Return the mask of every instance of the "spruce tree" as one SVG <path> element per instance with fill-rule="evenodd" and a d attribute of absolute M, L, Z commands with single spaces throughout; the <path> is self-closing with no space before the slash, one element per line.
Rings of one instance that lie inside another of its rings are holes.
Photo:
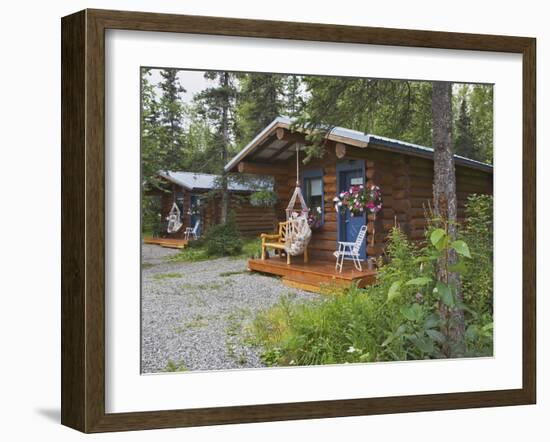
<path fill-rule="evenodd" d="M 223 167 L 228 163 L 229 155 L 233 153 L 233 143 L 237 130 L 235 114 L 237 91 L 235 74 L 223 71 L 209 71 L 203 76 L 214 83 L 211 87 L 205 89 L 195 96 L 198 112 L 209 122 L 213 129 L 213 137 L 211 149 L 211 153 L 214 159 L 213 165 L 215 169 L 221 176 L 218 185 L 221 196 L 221 223 L 226 223 L 229 200 L 228 182 L 229 178 Z"/>
<path fill-rule="evenodd" d="M 285 107 L 284 97 L 285 87 L 285 76 L 278 74 L 249 73 L 239 75 L 239 82 L 240 90 L 238 98 L 239 138 L 238 144 L 243 147 L 252 139 L 275 118 L 281 114 Z"/>
<path fill-rule="evenodd" d="M 160 125 L 162 129 L 160 133 L 162 147 L 161 145 L 164 166 L 163 170 L 177 170 L 182 168 L 184 164 L 184 133 L 182 119 L 185 111 L 185 107 L 181 95 L 185 90 L 178 78 L 178 69 L 162 69 L 160 72 L 162 79 L 159 84 L 161 94 L 159 102 L 160 118 Z"/>
<path fill-rule="evenodd" d="M 159 154 L 160 142 L 159 144 L 160 112 L 153 85 L 150 80 L 151 74 L 151 69 L 144 68 L 141 72 L 141 167 L 143 180 L 146 188 L 151 188 L 158 187 L 159 183 L 158 171 L 163 167 L 161 156 Z"/>
<path fill-rule="evenodd" d="M 466 98 L 463 98 L 461 102 L 458 118 L 456 122 L 457 126 L 456 130 L 457 134 L 455 144 L 455 153 L 468 158 L 479 160 L 484 160 L 482 153 L 476 148 L 471 129 L 471 122 L 467 106 Z"/>

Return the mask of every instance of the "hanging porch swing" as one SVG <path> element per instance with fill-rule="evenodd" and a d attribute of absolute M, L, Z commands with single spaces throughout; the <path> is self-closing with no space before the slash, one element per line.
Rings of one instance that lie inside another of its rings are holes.
<path fill-rule="evenodd" d="M 175 201 L 174 201 L 173 205 L 166 219 L 168 221 L 167 228 L 167 233 L 172 234 L 170 233 L 175 233 L 179 231 L 183 225 L 183 223 L 181 220 L 181 212 Z"/>
<path fill-rule="evenodd" d="M 299 147 L 297 144 L 296 151 L 296 186 L 285 211 L 286 213 L 286 222 L 279 223 L 279 230 L 277 234 L 261 234 L 262 244 L 262 252 L 261 259 L 265 260 L 267 256 L 266 249 L 271 247 L 277 251 L 284 251 L 287 257 L 287 264 L 291 263 L 291 256 L 304 255 L 304 262 L 307 263 L 308 259 L 307 248 L 311 238 L 312 232 L 308 222 L 308 215 L 309 211 L 301 190 L 299 175 Z M 295 210 L 298 202 L 300 210 Z"/>

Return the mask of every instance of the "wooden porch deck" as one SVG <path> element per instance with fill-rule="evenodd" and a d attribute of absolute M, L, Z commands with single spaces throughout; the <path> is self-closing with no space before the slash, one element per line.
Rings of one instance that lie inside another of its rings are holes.
<path fill-rule="evenodd" d="M 186 247 L 188 241 L 184 239 L 170 238 L 159 238 L 146 237 L 142 240 L 146 244 L 153 244 L 168 248 L 182 249 Z"/>
<path fill-rule="evenodd" d="M 249 270 L 256 271 L 268 274 L 277 275 L 282 277 L 282 282 L 287 286 L 313 292 L 320 292 L 323 286 L 336 285 L 342 287 L 349 287 L 355 282 L 360 288 L 375 283 L 377 271 L 364 268 L 361 272 L 355 269 L 352 262 L 345 261 L 342 273 L 335 271 L 335 261 L 329 261 L 310 258 L 309 262 L 306 265 L 300 257 L 293 258 L 294 261 L 288 266 L 285 258 L 273 257 L 265 260 L 257 259 L 249 259 L 248 265 Z"/>

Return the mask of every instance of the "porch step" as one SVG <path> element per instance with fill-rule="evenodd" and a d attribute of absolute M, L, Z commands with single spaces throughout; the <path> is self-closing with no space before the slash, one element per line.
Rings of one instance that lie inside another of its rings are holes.
<path fill-rule="evenodd" d="M 314 292 L 321 292 L 323 286 L 330 286 L 349 287 L 354 283 L 361 287 L 374 283 L 376 279 L 376 270 L 367 270 L 359 271 L 349 268 L 345 268 L 343 272 L 337 272 L 334 268 L 334 262 L 314 260 L 307 263 L 294 262 L 287 266 L 286 260 L 278 258 L 265 259 L 267 260 L 253 259 L 248 260 L 248 268 L 254 271 L 281 276 L 283 283 L 287 286 Z"/>
<path fill-rule="evenodd" d="M 321 289 L 320 285 L 292 280 L 288 278 L 283 277 L 282 279 L 282 283 L 286 286 L 290 288 L 293 288 L 309 292 L 318 293 L 322 290 Z"/>
<path fill-rule="evenodd" d="M 166 238 L 152 238 L 148 237 L 143 239 L 144 244 L 153 244 L 158 245 L 162 247 L 168 248 L 181 249 L 185 248 L 187 244 L 187 240 L 182 239 Z"/>

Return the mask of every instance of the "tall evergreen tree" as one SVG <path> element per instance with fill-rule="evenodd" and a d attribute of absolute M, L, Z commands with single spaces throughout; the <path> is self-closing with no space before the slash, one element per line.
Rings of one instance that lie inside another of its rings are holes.
<path fill-rule="evenodd" d="M 463 98 L 461 103 L 457 120 L 457 126 L 456 130 L 457 134 L 455 144 L 455 153 L 471 159 L 484 160 L 483 156 L 483 152 L 476 148 L 471 129 L 471 123 L 466 98 Z"/>
<path fill-rule="evenodd" d="M 143 180 L 146 188 L 158 187 L 159 181 L 157 172 L 163 168 L 162 156 L 158 154 L 161 150 L 159 133 L 160 123 L 160 111 L 154 88 L 150 80 L 152 70 L 143 68 L 141 72 L 141 166 Z"/>
<path fill-rule="evenodd" d="M 233 150 L 233 142 L 237 131 L 235 114 L 237 91 L 235 74 L 227 72 L 210 71 L 205 73 L 205 78 L 214 82 L 213 86 L 205 89 L 195 96 L 195 99 L 199 113 L 204 116 L 213 128 L 212 153 L 217 160 L 216 168 L 221 177 L 219 185 L 221 196 L 221 222 L 225 223 L 227 219 L 228 204 L 229 200 L 228 183 L 229 178 L 224 169 Z"/>
<path fill-rule="evenodd" d="M 285 76 L 278 74 L 249 73 L 239 75 L 239 83 L 240 89 L 238 101 L 239 136 L 238 145 L 243 146 L 247 143 L 264 128 L 275 118 L 281 114 L 284 109 Z"/>
<path fill-rule="evenodd" d="M 160 124 L 162 128 L 161 136 L 164 152 L 165 169 L 181 169 L 184 163 L 184 147 L 185 137 L 182 120 L 184 114 L 185 108 L 181 95 L 185 90 L 178 78 L 178 69 L 162 69 L 160 72 L 162 79 L 158 85 L 161 91 L 161 95 L 159 103 L 160 115 Z"/>
<path fill-rule="evenodd" d="M 325 132 L 335 126 L 341 126 L 360 131 L 399 139 L 419 144 L 429 145 L 431 141 L 431 84 L 426 82 L 416 82 L 376 79 L 308 76 L 304 78 L 306 100 L 299 112 L 296 125 L 312 130 L 310 138 L 312 144 L 308 151 L 309 157 L 317 155 L 322 151 L 318 148 L 324 137 Z"/>
<path fill-rule="evenodd" d="M 471 129 L 476 148 L 482 155 L 482 160 L 492 164 L 493 160 L 493 85 L 479 85 L 472 86 L 472 91 L 469 98 L 470 102 L 470 107 Z"/>
<path fill-rule="evenodd" d="M 302 94 L 302 81 L 300 76 L 296 75 L 288 75 L 285 79 L 285 90 L 284 94 L 285 112 L 288 116 L 293 117 L 297 114 L 302 107 L 304 103 L 304 98 Z"/>

